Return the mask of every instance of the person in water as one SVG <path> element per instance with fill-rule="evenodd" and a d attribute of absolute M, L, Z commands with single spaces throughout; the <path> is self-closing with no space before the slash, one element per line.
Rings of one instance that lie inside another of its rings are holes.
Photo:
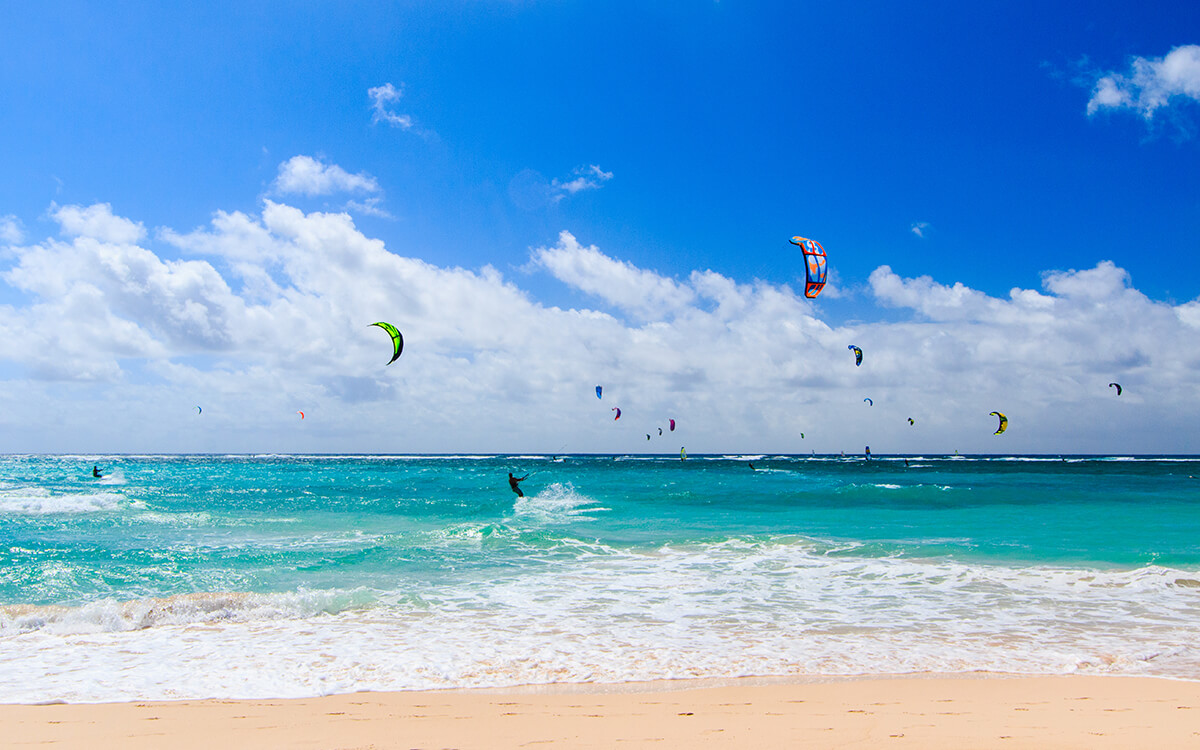
<path fill-rule="evenodd" d="M 93 478 L 100 478 L 103 476 L 101 472 L 98 468 L 98 465 L 94 465 L 93 470 Z"/>
<path fill-rule="evenodd" d="M 517 478 L 509 471 L 508 478 L 510 488 L 515 492 L 518 497 L 524 497 L 523 493 L 519 486 L 519 482 L 523 481 L 528 478 L 528 474 L 523 477 Z"/>

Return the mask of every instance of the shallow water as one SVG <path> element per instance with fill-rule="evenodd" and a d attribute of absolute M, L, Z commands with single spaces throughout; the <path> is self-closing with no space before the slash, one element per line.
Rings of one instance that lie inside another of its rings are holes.
<path fill-rule="evenodd" d="M 636 456 L 88 456 L 0 456 L 0 701 L 307 696 L 332 692 L 694 677 L 974 671 L 1147 674 L 1200 678 L 1200 527 L 1200 459 L 1171 457 L 842 457 Z M 507 489 L 507 472 L 531 473 L 520 499 Z M 91 479 L 94 462 L 109 476 Z"/>

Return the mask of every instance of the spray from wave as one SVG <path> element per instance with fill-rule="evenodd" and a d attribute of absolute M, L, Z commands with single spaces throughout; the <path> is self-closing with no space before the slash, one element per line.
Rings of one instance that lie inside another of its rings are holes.
<path fill-rule="evenodd" d="M 590 514 L 611 510 L 600 506 L 591 498 L 578 492 L 571 483 L 552 483 L 535 495 L 518 498 L 514 504 L 514 519 L 541 524 L 556 524 L 593 519 Z"/>

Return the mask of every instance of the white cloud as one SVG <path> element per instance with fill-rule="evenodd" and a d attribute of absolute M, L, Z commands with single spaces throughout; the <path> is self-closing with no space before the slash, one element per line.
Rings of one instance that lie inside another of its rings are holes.
<path fill-rule="evenodd" d="M 590 165 L 583 167 L 579 167 L 574 172 L 574 177 L 568 180 L 552 180 L 551 187 L 556 194 L 556 200 L 568 194 L 572 195 L 581 191 L 599 189 L 602 185 L 613 177 L 613 173 L 603 171 L 598 165 Z"/>
<path fill-rule="evenodd" d="M 308 196 L 329 195 L 340 192 L 374 193 L 379 192 L 380 188 L 376 180 L 364 172 L 353 175 L 335 164 L 327 164 L 310 156 L 298 155 L 280 164 L 277 178 L 274 183 L 274 191 L 281 195 L 296 194 Z"/>
<path fill-rule="evenodd" d="M 381 218 L 390 219 L 394 218 L 392 214 L 381 207 L 382 199 L 380 196 L 372 196 L 360 201 L 351 200 L 347 202 L 346 207 L 349 210 L 359 214 L 364 214 L 374 216 Z"/>
<path fill-rule="evenodd" d="M 612 305 L 643 319 L 661 319 L 677 312 L 695 299 L 695 293 L 686 287 L 650 271 L 639 269 L 629 263 L 612 259 L 599 251 L 595 246 L 582 247 L 571 233 L 562 231 L 557 246 L 550 248 L 542 247 L 533 251 L 533 260 L 561 281 L 602 299 Z"/>
<path fill-rule="evenodd" d="M 12 215 L 0 216 L 0 242 L 4 242 L 14 244 L 21 243 L 24 239 L 24 232 L 21 223 L 18 218 Z"/>
<path fill-rule="evenodd" d="M 574 169 L 572 178 L 547 180 L 541 173 L 531 169 L 526 169 L 514 176 L 508 187 L 509 197 L 517 206 L 526 210 L 538 210 L 560 202 L 569 196 L 588 190 L 596 190 L 613 177 L 613 172 L 606 172 L 597 165 L 590 165 Z"/>
<path fill-rule="evenodd" d="M 1200 102 L 1200 45 L 1186 45 L 1175 48 L 1163 58 L 1151 58 L 1137 57 L 1132 60 L 1127 73 L 1109 72 L 1098 76 L 1086 112 L 1091 115 L 1102 109 L 1130 108 L 1135 110 L 1147 120 L 1151 120 L 1156 111 L 1169 105 L 1173 96 Z"/>
<path fill-rule="evenodd" d="M 373 111 L 372 123 L 384 122 L 403 129 L 410 129 L 413 123 L 410 115 L 395 113 L 390 106 L 399 101 L 403 94 L 402 89 L 395 86 L 389 82 L 377 87 L 368 88 L 368 94 Z"/>
<path fill-rule="evenodd" d="M 534 264 L 621 314 L 547 306 L 493 268 L 446 268 L 401 253 L 362 233 L 347 214 L 311 212 L 267 200 L 258 214 L 217 213 L 209 226 L 185 233 L 162 229 L 159 236 L 194 258 L 173 261 L 127 240 L 142 226 L 103 207 L 64 206 L 53 213 L 94 229 L 10 251 L 12 263 L 0 278 L 32 301 L 0 307 L 4 388 L 0 390 L 0 450 L 453 451 L 625 451 L 646 449 L 644 433 L 668 415 L 680 421 L 674 445 L 652 443 L 651 450 L 820 452 L 872 448 L 875 452 L 1198 451 L 1200 437 L 1191 426 L 1200 416 L 1200 300 L 1174 306 L 1142 295 L 1124 270 L 1107 261 L 1086 269 L 1047 272 L 1039 290 L 1015 289 L 998 298 L 958 283 L 899 276 L 885 265 L 871 274 L 869 292 L 893 322 L 829 323 L 814 304 L 785 284 L 740 282 L 714 270 L 696 270 L 680 280 L 637 266 L 563 232 L 555 245 L 530 251 Z M 386 337 L 369 323 L 391 321 L 405 333 L 405 354 L 389 367 Z M 1011 427 L 1002 439 L 992 437 L 992 409 L 1008 413 Z M 853 367 L 849 343 L 863 347 L 864 366 Z M 1115 379 L 1126 387 L 1119 400 L 1106 385 Z M 617 404 L 625 415 L 614 425 L 607 409 Z M 603 404 L 591 393 L 597 382 L 606 386 Z M 309 415 L 301 429 L 294 420 L 300 407 Z M 194 404 L 204 404 L 204 422 L 195 420 Z"/>
<path fill-rule="evenodd" d="M 1181 322 L 1193 329 L 1200 329 L 1200 301 L 1193 301 L 1183 304 L 1175 309 L 1177 315 Z"/>
<path fill-rule="evenodd" d="M 872 272 L 868 280 L 876 299 L 886 306 L 910 308 L 935 321 L 968 320 L 994 313 L 1004 303 L 959 283 L 949 286 L 940 285 L 927 275 L 912 279 L 904 279 L 895 274 L 890 267 L 885 265 Z"/>
<path fill-rule="evenodd" d="M 203 350 L 222 350 L 231 346 L 234 338 L 231 328 L 244 314 L 242 303 L 210 265 L 201 262 L 165 261 L 129 240 L 142 234 L 141 225 L 112 215 L 108 205 L 98 204 L 90 207 L 64 206 L 53 213 L 74 236 L 70 242 L 51 241 L 19 250 L 18 262 L 2 276 L 7 284 L 32 295 L 39 301 L 27 308 L 5 310 L 0 329 L 9 329 L 11 355 L 41 377 L 68 380 L 115 380 L 121 375 L 120 360 L 131 357 L 157 358 Z"/>
<path fill-rule="evenodd" d="M 86 207 L 71 205 L 59 207 L 52 203 L 50 214 L 60 225 L 61 234 L 70 237 L 87 237 L 104 242 L 119 243 L 136 243 L 146 236 L 145 228 L 141 223 L 113 215 L 111 204 L 98 203 Z"/>
<path fill-rule="evenodd" d="M 918 237 L 924 238 L 925 234 L 924 235 L 925 230 L 929 228 L 930 224 L 927 222 L 915 222 L 911 224 L 911 232 Z"/>

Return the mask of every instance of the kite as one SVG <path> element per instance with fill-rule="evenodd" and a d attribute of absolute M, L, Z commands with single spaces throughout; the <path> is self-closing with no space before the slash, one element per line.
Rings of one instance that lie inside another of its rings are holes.
<path fill-rule="evenodd" d="M 1114 382 L 1109 384 L 1110 387 L 1115 387 L 1117 395 L 1120 396 L 1122 393 L 1122 386 L 1119 384 Z"/>
<path fill-rule="evenodd" d="M 614 421 L 618 420 L 621 416 L 621 412 L 620 408 L 614 407 L 611 410 L 616 412 L 616 414 L 614 418 Z"/>
<path fill-rule="evenodd" d="M 814 240 L 798 236 L 790 238 L 791 243 L 801 248 L 804 256 L 806 272 L 805 297 L 812 299 L 818 296 L 826 283 L 827 263 L 827 256 L 822 246 Z"/>
<path fill-rule="evenodd" d="M 598 399 L 602 399 L 602 386 L 598 385 L 595 388 L 595 392 Z"/>
<path fill-rule="evenodd" d="M 801 432 L 800 435 L 803 440 L 805 436 L 803 432 Z"/>
<path fill-rule="evenodd" d="M 856 366 L 861 366 L 863 355 L 862 349 L 855 345 L 848 345 L 848 349 L 854 352 L 855 356 L 855 362 Z"/>
<path fill-rule="evenodd" d="M 660 437 L 663 433 L 663 431 L 661 427 L 660 428 L 659 426 L 658 431 Z"/>
<path fill-rule="evenodd" d="M 871 406 L 873 406 L 873 400 L 869 398 L 864 398 L 863 401 L 867 403 Z"/>
<path fill-rule="evenodd" d="M 911 417 L 907 420 L 910 425 L 911 426 L 915 424 L 914 420 Z"/>
<path fill-rule="evenodd" d="M 687 456 L 686 451 L 684 447 L 681 447 L 680 455 L 681 459 L 681 460 L 685 460 Z"/>
<path fill-rule="evenodd" d="M 202 409 L 198 404 L 196 407 L 198 411 L 198 414 L 202 413 Z"/>
<path fill-rule="evenodd" d="M 376 322 L 369 325 L 379 327 L 386 331 L 391 337 L 393 346 L 393 355 L 387 364 L 389 365 L 398 359 L 402 352 L 404 343 L 402 335 L 399 330 L 389 323 L 383 322 Z"/>
<path fill-rule="evenodd" d="M 993 434 L 998 435 L 1002 433 L 1007 429 L 1008 419 L 1004 414 L 994 411 L 989 414 L 998 417 L 999 421 L 998 428 Z"/>
<path fill-rule="evenodd" d="M 646 439 L 649 441 L 651 438 L 650 434 L 646 434 Z"/>
<path fill-rule="evenodd" d="M 672 418 L 673 419 L 669 419 L 669 431 L 674 431 L 675 429 L 676 424 L 674 419 Z"/>
<path fill-rule="evenodd" d="M 302 411 L 297 411 L 297 412 L 300 416 L 302 420 L 305 418 L 304 412 Z"/>

